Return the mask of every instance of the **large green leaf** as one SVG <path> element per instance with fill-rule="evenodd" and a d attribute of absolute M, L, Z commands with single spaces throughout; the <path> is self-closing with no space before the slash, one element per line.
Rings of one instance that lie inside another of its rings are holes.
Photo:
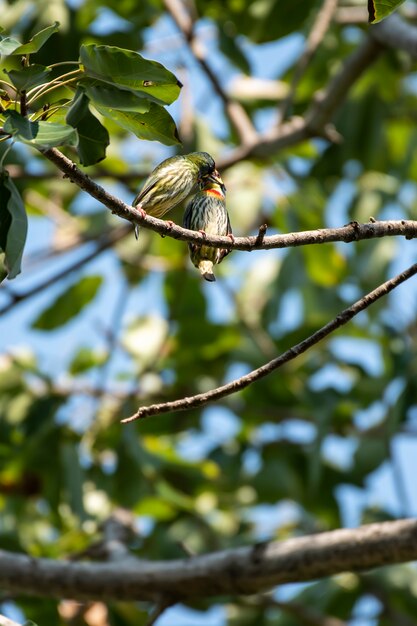
<path fill-rule="evenodd" d="M 134 112 L 145 113 L 149 111 L 151 101 L 141 93 L 136 93 L 129 91 L 119 89 L 119 88 L 94 79 L 84 78 L 81 82 L 83 88 L 91 101 L 95 105 L 113 108 Z"/>
<path fill-rule="evenodd" d="M 2 263 L 4 270 L 0 269 L 1 277 L 1 281 L 7 275 L 10 280 L 14 278 L 21 272 L 21 261 L 27 233 L 27 217 L 24 205 L 20 195 L 12 180 L 8 176 L 7 172 L 2 172 L 0 176 L 0 249 L 3 253 Z"/>
<path fill-rule="evenodd" d="M 42 121 L 32 122 L 15 111 L 5 111 L 6 121 L 3 128 L 5 132 L 13 136 L 15 140 L 31 145 L 39 149 L 49 149 L 47 148 L 63 145 L 76 145 L 77 141 L 77 133 L 71 126 L 64 124 Z"/>
<path fill-rule="evenodd" d="M 0 54 L 8 55 L 12 54 L 17 55 L 24 55 L 38 52 L 39 50 L 50 37 L 53 34 L 59 30 L 59 25 L 57 21 L 56 23 L 42 30 L 33 36 L 28 43 L 24 44 L 12 37 L 4 37 L 0 39 Z"/>
<path fill-rule="evenodd" d="M 65 324 L 74 317 L 90 303 L 94 298 L 102 282 L 102 276 L 86 276 L 71 286 L 65 291 L 59 295 L 49 307 L 43 311 L 37 319 L 32 323 L 32 327 L 41 330 L 53 330 Z"/>
<path fill-rule="evenodd" d="M 41 84 L 47 81 L 51 70 L 44 66 L 36 64 L 32 64 L 22 68 L 19 70 L 11 69 L 13 70 L 6 71 L 12 83 L 19 91 L 23 90 L 27 90 L 33 87 Z"/>
<path fill-rule="evenodd" d="M 147 113 L 140 113 L 133 111 L 127 111 L 108 108 L 100 106 L 96 106 L 97 110 L 103 115 L 107 117 L 128 131 L 134 133 L 138 138 L 154 141 L 159 141 L 164 144 L 169 145 L 174 145 L 180 143 L 175 123 L 167 111 L 162 107 L 152 102 Z"/>
<path fill-rule="evenodd" d="M 159 63 L 145 59 L 135 52 L 112 46 L 107 46 L 91 44 L 81 46 L 80 53 L 80 61 L 84 67 L 85 73 L 91 78 L 95 78 L 121 89 L 133 91 L 134 93 L 156 98 L 159 103 L 169 104 L 176 100 L 179 94 L 181 85 L 174 75 Z"/>
<path fill-rule="evenodd" d="M 109 136 L 107 131 L 104 127 L 91 112 L 89 108 L 89 99 L 81 89 L 77 94 L 68 112 L 66 119 L 71 126 L 77 129 L 78 137 L 77 149 L 81 163 L 85 166 L 93 165 L 105 158 L 106 153 L 106 149 L 109 144 Z"/>
<path fill-rule="evenodd" d="M 376 23 L 380 21 L 385 18 L 398 8 L 406 0 L 368 0 L 368 5 L 369 23 Z"/>

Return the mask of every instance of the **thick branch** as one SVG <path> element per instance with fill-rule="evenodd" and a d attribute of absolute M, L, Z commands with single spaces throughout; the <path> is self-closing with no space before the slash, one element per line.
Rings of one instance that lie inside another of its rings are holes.
<path fill-rule="evenodd" d="M 290 247 L 339 241 L 349 242 L 386 236 L 401 235 L 407 238 L 413 238 L 417 236 L 417 221 L 403 220 L 380 222 L 373 221 L 365 224 L 359 224 L 355 222 L 338 229 L 323 229 L 278 235 L 261 237 L 257 235 L 249 237 L 235 237 L 233 241 L 228 237 L 203 235 L 199 232 L 186 229 L 167 221 L 158 219 L 149 215 L 143 216 L 141 212 L 111 194 L 84 174 L 75 164 L 58 150 L 53 148 L 42 153 L 53 163 L 74 183 L 105 206 L 113 213 L 126 220 L 175 239 L 207 246 L 249 251 L 257 249 L 285 248 Z"/>
<path fill-rule="evenodd" d="M 392 522 L 377 523 L 354 529 L 342 529 L 278 542 L 264 543 L 249 547 L 242 547 L 184 559 L 154 562 L 131 559 L 115 563 L 69 562 L 37 558 L 0 550 L 0 587 L 14 593 L 78 599 L 129 600 L 152 600 L 158 602 L 162 596 L 167 601 L 230 594 L 252 594 L 283 583 L 307 581 L 348 571 L 360 571 L 417 559 L 417 519 L 405 519 Z"/>
<path fill-rule="evenodd" d="M 330 82 L 328 86 L 313 103 L 303 118 L 295 117 L 280 126 L 260 135 L 257 143 L 250 146 L 239 146 L 217 162 L 219 169 L 229 167 L 243 159 L 253 156 L 264 158 L 274 154 L 282 149 L 290 147 L 315 136 L 328 137 L 331 141 L 337 137 L 327 128 L 336 111 L 346 99 L 350 88 L 384 50 L 383 46 L 373 37 L 366 37 L 362 43 L 346 60 L 341 69 Z"/>
<path fill-rule="evenodd" d="M 292 347 L 276 358 L 247 374 L 224 385 L 205 393 L 201 393 L 191 397 L 187 397 L 164 403 L 155 404 L 148 406 L 140 407 L 135 414 L 121 421 L 125 423 L 155 415 L 169 412 L 194 409 L 242 390 L 260 379 L 267 376 L 280 367 L 302 354 L 339 328 L 348 323 L 352 318 L 417 273 L 417 263 L 381 285 L 341 312 L 332 320 L 304 340 Z"/>

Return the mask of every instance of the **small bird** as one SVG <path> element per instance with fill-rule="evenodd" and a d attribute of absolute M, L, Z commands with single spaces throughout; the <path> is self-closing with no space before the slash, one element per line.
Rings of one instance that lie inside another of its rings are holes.
<path fill-rule="evenodd" d="M 193 152 L 187 155 L 171 157 L 160 163 L 150 174 L 141 190 L 135 198 L 132 204 L 144 213 L 159 218 L 167 212 L 185 200 L 198 189 L 198 184 L 209 179 L 214 183 L 220 178 L 213 159 L 207 152 Z M 135 230 L 136 239 L 138 236 L 138 227 L 136 224 Z"/>
<path fill-rule="evenodd" d="M 200 191 L 194 195 L 186 207 L 183 222 L 183 227 L 193 230 L 198 230 L 204 234 L 229 236 L 233 238 L 231 226 L 225 202 L 225 195 L 226 189 L 222 180 L 219 176 L 216 180 L 207 178 L 200 183 Z M 230 250 L 194 244 L 189 244 L 190 256 L 192 262 L 199 270 L 204 279 L 211 282 L 216 281 L 213 271 L 213 266 L 221 262 Z"/>

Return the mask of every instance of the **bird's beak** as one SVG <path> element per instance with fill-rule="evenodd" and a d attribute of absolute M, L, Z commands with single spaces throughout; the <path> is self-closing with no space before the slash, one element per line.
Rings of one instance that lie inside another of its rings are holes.
<path fill-rule="evenodd" d="M 212 173 L 208 175 L 208 179 L 214 182 L 220 186 L 223 192 L 225 192 L 226 188 L 222 179 L 220 176 L 219 172 L 215 169 Z"/>

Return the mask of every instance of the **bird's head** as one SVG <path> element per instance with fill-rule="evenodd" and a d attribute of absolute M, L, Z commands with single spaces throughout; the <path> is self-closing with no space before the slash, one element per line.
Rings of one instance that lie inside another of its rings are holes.
<path fill-rule="evenodd" d="M 209 192 L 211 191 L 216 192 L 224 197 L 225 196 L 226 188 L 224 183 L 218 171 L 215 169 L 213 172 L 204 178 L 199 182 L 200 188 L 203 191 Z"/>
<path fill-rule="evenodd" d="M 197 172 L 197 181 L 200 182 L 215 172 L 215 163 L 213 158 L 206 152 L 194 152 L 187 155 L 188 160 L 193 164 Z"/>

